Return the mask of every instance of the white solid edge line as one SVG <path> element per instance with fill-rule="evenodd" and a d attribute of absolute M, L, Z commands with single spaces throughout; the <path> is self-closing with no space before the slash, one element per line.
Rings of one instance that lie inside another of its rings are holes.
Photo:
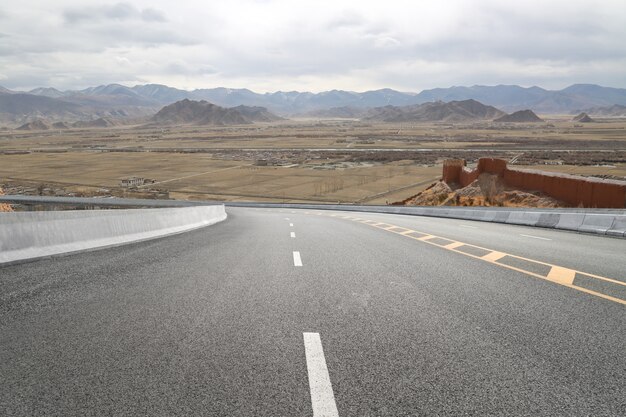
<path fill-rule="evenodd" d="M 295 232 L 291 232 L 290 234 L 291 238 L 295 238 L 296 237 Z"/>
<path fill-rule="evenodd" d="M 521 234 L 519 235 L 522 236 L 537 239 L 551 241 L 552 239 L 541 237 L 531 235 Z"/>
<path fill-rule="evenodd" d="M 313 413 L 313 417 L 338 417 L 338 412 L 330 379 L 323 351 L 321 340 L 319 333 L 307 333 L 303 333 L 309 383 Z"/>
<path fill-rule="evenodd" d="M 294 250 L 293 255 L 294 266 L 303 266 L 301 258 L 300 253 L 299 251 L 295 251 Z"/>

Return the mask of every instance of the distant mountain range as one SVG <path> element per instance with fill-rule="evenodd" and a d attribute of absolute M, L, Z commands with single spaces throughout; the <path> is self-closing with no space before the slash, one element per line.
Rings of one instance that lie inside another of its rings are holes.
<path fill-rule="evenodd" d="M 259 94 L 247 89 L 212 88 L 188 91 L 162 85 L 152 84 L 129 87 L 117 84 L 110 84 L 81 90 L 63 91 L 52 88 L 37 88 L 28 92 L 10 91 L 0 86 L 0 123 L 23 124 L 38 118 L 45 118 L 51 121 L 60 120 L 70 122 L 92 120 L 100 118 L 129 119 L 151 117 L 162 107 L 184 99 L 207 101 L 221 107 L 234 107 L 239 106 L 264 107 L 275 113 L 288 116 L 303 115 L 318 117 L 339 117 L 362 116 L 362 110 L 388 106 L 401 107 L 440 101 L 447 102 L 471 100 L 509 112 L 528 109 L 540 114 L 572 114 L 584 111 L 590 114 L 603 116 L 612 114 L 607 108 L 626 105 L 626 89 L 604 87 L 591 84 L 576 84 L 561 90 L 548 90 L 538 87 L 526 88 L 514 85 L 455 87 L 426 90 L 419 93 L 409 93 L 386 89 L 362 92 L 335 90 L 318 93 L 290 91 Z"/>
<path fill-rule="evenodd" d="M 90 120 L 83 120 L 77 121 L 69 125 L 64 122 L 56 122 L 51 124 L 43 119 L 37 118 L 18 127 L 17 130 L 50 130 L 48 129 L 62 130 L 72 128 L 100 128 L 111 127 L 117 125 L 116 121 L 108 118 L 101 118 Z"/>

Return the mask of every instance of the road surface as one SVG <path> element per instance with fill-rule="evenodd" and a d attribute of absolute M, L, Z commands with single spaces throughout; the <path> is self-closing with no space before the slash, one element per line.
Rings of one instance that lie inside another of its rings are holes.
<path fill-rule="evenodd" d="M 508 225 L 397 215 L 276 209 L 228 208 L 229 220 L 200 230 L 146 242 L 0 268 L 0 416 L 177 416 L 300 416 L 565 415 L 626 416 L 626 240 Z"/>

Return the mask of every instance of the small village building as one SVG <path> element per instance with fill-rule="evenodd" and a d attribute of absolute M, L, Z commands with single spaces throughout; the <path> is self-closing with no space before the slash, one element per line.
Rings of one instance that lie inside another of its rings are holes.
<path fill-rule="evenodd" d="M 122 187 L 134 187 L 142 185 L 145 183 L 145 179 L 141 177 L 128 177 L 130 178 L 125 178 L 120 181 Z"/>

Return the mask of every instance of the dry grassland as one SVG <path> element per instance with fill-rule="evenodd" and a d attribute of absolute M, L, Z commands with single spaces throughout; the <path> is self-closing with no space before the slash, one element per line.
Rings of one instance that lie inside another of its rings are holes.
<path fill-rule="evenodd" d="M 120 185 L 121 178 L 137 176 L 156 180 L 138 191 L 166 190 L 172 198 L 210 199 L 237 201 L 337 202 L 379 204 L 401 200 L 420 191 L 440 176 L 442 159 L 462 156 L 471 161 L 485 155 L 519 159 L 519 163 L 530 168 L 587 175 L 607 175 L 626 178 L 626 121 L 615 121 L 577 125 L 568 121 L 556 120 L 537 126 L 516 126 L 417 124 L 367 124 L 356 121 L 288 121 L 274 124 L 228 127 L 180 127 L 160 129 L 133 126 L 104 129 L 29 132 L 0 131 L 0 183 L 11 186 L 45 184 L 64 193 L 129 195 Z M 267 161 L 269 166 L 258 166 L 260 160 Z M 567 165 L 571 158 L 578 166 Z"/>

